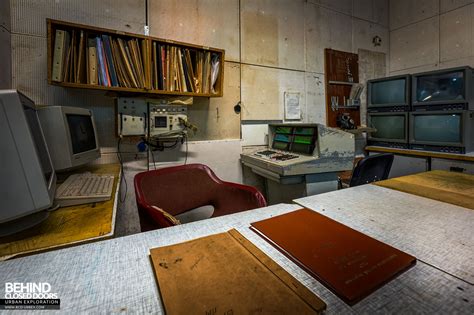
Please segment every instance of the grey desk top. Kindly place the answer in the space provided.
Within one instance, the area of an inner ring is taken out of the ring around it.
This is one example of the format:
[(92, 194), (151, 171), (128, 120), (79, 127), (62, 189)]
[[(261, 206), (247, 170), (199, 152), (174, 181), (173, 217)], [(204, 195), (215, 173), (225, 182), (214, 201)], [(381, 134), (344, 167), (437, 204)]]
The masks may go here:
[[(150, 232), (65, 249), (7, 261), (0, 263), (0, 299), (4, 296), (4, 282), (49, 282), (52, 288), (51, 292), (56, 292), (61, 300), (61, 312), (69, 314), (86, 313), (117, 313), (125, 311), (131, 313), (164, 313), (160, 301), (160, 297), (148, 256), (150, 248), (167, 245), (235, 228), (326, 302), (328, 306), (327, 314), (364, 313), (461, 313), (470, 314), (474, 313), (474, 290), (473, 286), (425, 263), (419, 262), (412, 268), (399, 276), (351, 308), (343, 302), (322, 285), (249, 229), (249, 223), (298, 209), (297, 205), (280, 204), (273, 206)], [(339, 197), (346, 195), (348, 191), (339, 191)]]
[(425, 262), (468, 282), (474, 285), (474, 211), (466, 208), (373, 185), (365, 185), (334, 192), (312, 196), (295, 200), (295, 202), (318, 212), (357, 230), (406, 252)]

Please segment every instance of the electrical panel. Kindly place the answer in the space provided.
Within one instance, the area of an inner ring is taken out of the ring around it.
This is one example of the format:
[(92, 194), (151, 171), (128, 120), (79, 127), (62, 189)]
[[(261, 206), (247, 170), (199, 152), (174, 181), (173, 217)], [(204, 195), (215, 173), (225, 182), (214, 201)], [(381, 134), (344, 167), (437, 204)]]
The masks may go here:
[(158, 136), (169, 137), (176, 136), (184, 132), (185, 128), (186, 128), (185, 124), (187, 121), (187, 106), (169, 105), (159, 105), (149, 103), (149, 129), (150, 136)]
[(142, 99), (132, 98), (118, 98), (117, 103), (117, 119), (118, 135), (127, 136), (142, 136), (146, 135), (147, 131), (147, 105), (146, 101)]

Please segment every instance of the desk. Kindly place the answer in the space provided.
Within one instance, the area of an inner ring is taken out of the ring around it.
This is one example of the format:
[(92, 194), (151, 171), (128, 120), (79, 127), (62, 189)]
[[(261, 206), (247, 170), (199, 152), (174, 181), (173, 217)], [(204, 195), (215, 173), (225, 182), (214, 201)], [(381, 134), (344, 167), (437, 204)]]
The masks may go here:
[[(57, 292), (61, 300), (61, 313), (116, 313), (120, 312), (164, 314), (157, 285), (149, 258), (149, 249), (155, 247), (169, 245), (235, 228), (308, 288), (322, 298), (327, 304), (327, 314), (375, 313), (459, 313), (474, 314), (474, 289), (472, 285), (449, 274), (420, 261), (412, 268), (391, 281), (363, 300), (352, 307), (345, 304), (330, 291), (264, 240), (249, 229), (250, 223), (299, 209), (299, 205), (280, 204), (277, 205), (206, 220), (75, 247), (16, 259), (11, 261), (0, 262), (0, 284), (6, 282), (50, 282), (53, 292)], [(308, 200), (328, 195), (327, 202), (336, 204), (366, 190), (366, 196), (372, 194), (374, 190), (404, 194), (390, 189), (369, 185), (308, 197)], [(413, 196), (412, 207), (425, 198)], [(364, 210), (363, 203), (359, 203), (357, 207), (352, 207), (351, 211)], [(363, 226), (362, 230), (369, 229), (374, 222), (369, 221), (369, 226)], [(0, 285), (0, 296), (4, 295), (4, 286)], [(464, 221), (465, 217), (456, 219), (458, 223)], [(464, 235), (472, 235), (471, 231), (464, 231)], [(383, 221), (377, 224), (383, 229)]]
[(404, 192), (456, 205), (474, 210), (474, 176), (461, 173), (436, 170), (436, 171), (425, 172), (412, 175), (398, 177), (373, 183), (379, 186), (393, 189)]
[(52, 212), (48, 218), (37, 227), (32, 229), (34, 232), (27, 231), (28, 235), (20, 240), (12, 241), (4, 243), (0, 243), (0, 260), (5, 260), (20, 255), (30, 254), (36, 252), (49, 250), (112, 237), (114, 232), (117, 203), (117, 193), (119, 185), (120, 173), (120, 167), (117, 163), (107, 165), (93, 165), (82, 168), (78, 171), (83, 172), (89, 171), (93, 173), (104, 174), (112, 174), (116, 176), (114, 183), (112, 198), (108, 201), (89, 204), (65, 207)]
[(462, 154), (445, 153), (437, 152), (425, 151), (406, 149), (400, 149), (384, 147), (372, 146), (366, 146), (365, 149), (368, 152), (391, 153), (398, 155), (408, 156), (413, 157), (421, 157), (426, 159), (427, 166), (426, 170), (431, 172), (432, 158), (434, 158), (470, 162), (474, 162), (474, 153)]

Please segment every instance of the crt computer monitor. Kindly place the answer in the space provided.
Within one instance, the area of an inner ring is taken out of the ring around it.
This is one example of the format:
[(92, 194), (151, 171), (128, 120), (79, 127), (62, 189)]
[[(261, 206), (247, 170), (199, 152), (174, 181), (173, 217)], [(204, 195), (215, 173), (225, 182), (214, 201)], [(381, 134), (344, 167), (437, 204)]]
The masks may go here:
[(474, 89), (473, 72), (470, 67), (459, 67), (435, 71), (416, 74), (412, 75), (412, 102), (413, 110), (474, 110)]
[(401, 75), (399, 76), (395, 76), (371, 80), (367, 81), (367, 105), (368, 111), (408, 111), (410, 104), (410, 75)]
[(39, 109), (38, 113), (44, 132), (47, 144), (50, 152), (54, 167), (57, 172), (72, 169), (78, 167), (94, 160), (100, 157), (100, 149), (94, 119), (91, 111), (83, 108), (63, 106), (46, 106)]
[(0, 172), (2, 181), (0, 193), (0, 236), (8, 235), (33, 226), (48, 217), (47, 209), (51, 206), (54, 200), (56, 185), (56, 174), (52, 163), (33, 101), (15, 90), (0, 90), (0, 137), (1, 141)]
[(371, 132), (368, 137), (368, 143), (371, 145), (400, 148), (408, 148), (408, 112), (384, 112), (382, 113), (368, 113), (368, 126), (376, 129), (376, 132)]
[(455, 153), (466, 153), (474, 151), (474, 112), (470, 111), (427, 111), (423, 112), (414, 112), (410, 113), (410, 133), (409, 142), (412, 149), (433, 151)]

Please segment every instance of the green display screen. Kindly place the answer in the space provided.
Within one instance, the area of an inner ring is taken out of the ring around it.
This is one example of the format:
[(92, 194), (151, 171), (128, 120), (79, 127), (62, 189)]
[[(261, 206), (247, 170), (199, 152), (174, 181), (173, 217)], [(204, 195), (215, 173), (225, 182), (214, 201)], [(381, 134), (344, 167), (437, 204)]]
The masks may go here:
[(288, 142), (290, 141), (290, 136), (285, 134), (276, 134), (275, 137), (275, 141)]
[(276, 127), (275, 132), (275, 133), (286, 134), (290, 134), (292, 133), (292, 129), (294, 128), (291, 127)]
[(280, 150), (287, 150), (291, 152), (307, 154), (312, 154), (314, 149), (316, 145), (317, 135), (317, 127), (297, 126), (275, 126), (274, 131), (272, 148)]
[(312, 142), (312, 137), (308, 136), (295, 136), (294, 139), (294, 143), (305, 144), (306, 144), (310, 145)]
[(312, 136), (314, 134), (315, 128), (309, 128), (295, 127), (294, 132), (295, 135), (307, 135)]

